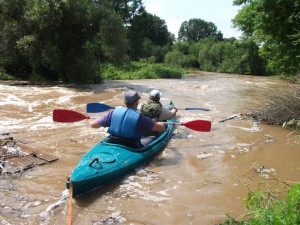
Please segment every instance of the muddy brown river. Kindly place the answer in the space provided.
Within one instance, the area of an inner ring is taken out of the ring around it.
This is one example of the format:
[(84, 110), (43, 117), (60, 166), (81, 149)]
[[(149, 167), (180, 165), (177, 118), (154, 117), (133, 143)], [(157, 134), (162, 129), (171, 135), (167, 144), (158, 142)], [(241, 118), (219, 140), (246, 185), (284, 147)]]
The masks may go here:
[[(103, 84), (78, 86), (72, 85), (44, 86), (0, 84), (0, 115), (1, 119), (0, 130), (1, 134), (9, 132), (17, 142), (19, 150), (35, 151), (57, 157), (57, 161), (32, 168), (21, 173), (0, 175), (0, 224), (67, 224), (68, 192), (65, 186), (66, 179), (82, 156), (107, 134), (105, 129), (91, 129), (88, 120), (74, 123), (56, 123), (52, 121), (52, 113), (54, 109), (71, 109), (85, 114), (86, 104), (90, 102), (100, 102), (113, 106), (122, 105), (122, 93), (128, 88), (133, 88), (142, 94), (141, 102), (146, 101), (150, 92), (154, 87), (162, 92), (161, 103), (166, 104), (172, 100), (178, 108), (195, 107), (207, 108), (212, 111), (197, 111), (179, 110), (177, 121), (189, 121), (199, 119), (212, 121), (212, 130), (208, 133), (194, 131), (182, 126), (177, 126), (171, 140), (163, 152), (151, 161), (121, 179), (100, 189), (73, 200), (72, 215), (72, 222), (79, 225), (100, 224), (150, 225), (159, 224), (169, 225), (182, 224), (212, 225), (224, 221), (226, 213), (236, 217), (242, 215), (246, 209), (243, 199), (247, 197), (248, 191), (263, 190), (271, 186), (275, 192), (282, 193), (292, 184), (300, 180), (300, 145), (292, 132), (278, 127), (258, 124), (250, 119), (243, 119), (238, 115), (260, 110), (266, 103), (266, 96), (274, 91), (287, 88), (287, 84), (282, 81), (266, 77), (261, 77), (203, 73), (199, 72), (180, 79), (174, 79), (115, 81), (107, 81)], [(235, 117), (222, 123), (218, 122), (231, 117)]]

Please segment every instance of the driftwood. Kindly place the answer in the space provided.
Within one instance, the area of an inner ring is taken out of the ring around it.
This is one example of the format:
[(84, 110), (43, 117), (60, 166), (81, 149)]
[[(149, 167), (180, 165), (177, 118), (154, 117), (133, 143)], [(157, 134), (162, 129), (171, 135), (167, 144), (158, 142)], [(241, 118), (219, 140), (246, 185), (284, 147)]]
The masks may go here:
[(287, 127), (294, 128), (300, 127), (300, 87), (293, 85), (288, 90), (282, 91), (276, 91), (272, 92), (271, 91), (272, 95), (268, 96), (269, 100), (268, 103), (262, 111), (255, 112), (248, 115), (260, 122), (271, 125), (287, 125)]
[[(16, 145), (18, 141), (13, 138), (9, 133), (2, 133), (0, 136), (0, 175), (22, 173), (22, 172), (31, 168), (49, 163), (58, 160), (58, 158), (48, 155), (43, 154), (36, 152), (29, 152), (23, 151)], [(23, 140), (21, 143), (24, 144)]]

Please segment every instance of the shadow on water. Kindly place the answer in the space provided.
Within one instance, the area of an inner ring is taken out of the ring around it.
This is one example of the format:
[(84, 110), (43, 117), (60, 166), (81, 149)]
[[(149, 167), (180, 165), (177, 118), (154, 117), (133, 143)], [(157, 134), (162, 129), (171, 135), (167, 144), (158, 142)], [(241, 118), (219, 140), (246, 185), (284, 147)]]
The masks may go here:
[(167, 147), (169, 148), (165, 150), (167, 155), (168, 156), (161, 156), (154, 158), (155, 159), (151, 162), (150, 163), (155, 165), (156, 166), (170, 166), (178, 164), (183, 157), (182, 153), (175, 148), (173, 147)]
[(95, 202), (100, 198), (110, 193), (114, 193), (120, 186), (122, 183), (122, 179), (123, 179), (122, 177), (114, 181), (109, 184), (103, 186), (90, 192), (86, 193), (83, 195), (76, 198), (75, 197), (76, 205), (78, 205), (80, 207), (87, 207)]

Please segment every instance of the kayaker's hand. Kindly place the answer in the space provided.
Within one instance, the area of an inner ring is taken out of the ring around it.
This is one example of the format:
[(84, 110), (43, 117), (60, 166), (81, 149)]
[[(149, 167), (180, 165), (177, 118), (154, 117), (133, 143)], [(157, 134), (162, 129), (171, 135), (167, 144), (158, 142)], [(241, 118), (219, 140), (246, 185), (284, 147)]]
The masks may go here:
[(165, 131), (166, 129), (166, 128), (165, 124), (161, 122), (157, 122), (153, 128), (152, 127), (152, 131), (160, 132), (160, 133)]
[(154, 118), (152, 119), (154, 122), (158, 122), (160, 120), (158, 118)]
[(170, 110), (175, 109), (176, 113), (178, 111), (176, 107), (174, 106), (173, 106), (168, 109)]

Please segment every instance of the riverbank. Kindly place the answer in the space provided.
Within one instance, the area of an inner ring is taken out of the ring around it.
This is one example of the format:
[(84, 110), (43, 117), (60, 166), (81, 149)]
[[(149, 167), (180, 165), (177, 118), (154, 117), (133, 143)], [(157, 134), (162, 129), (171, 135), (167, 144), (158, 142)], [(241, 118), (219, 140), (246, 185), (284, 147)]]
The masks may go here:
[(253, 225), (268, 224), (291, 225), (300, 224), (300, 210), (299, 206), (300, 202), (300, 182), (292, 186), (288, 191), (283, 198), (279, 199), (278, 196), (279, 192), (274, 189), (271, 189), (266, 192), (249, 192), (247, 199), (245, 200), (248, 211), (239, 218), (234, 218), (229, 215), (227, 215), (228, 218), (222, 223), (218, 225)]
[(278, 90), (267, 96), (268, 100), (265, 107), (260, 111), (249, 114), (251, 116), (256, 120), (262, 123), (270, 125), (278, 125), (284, 128), (294, 130), (300, 134), (300, 85), (294, 85), (290, 84), (288, 89), (284, 90)]

